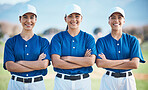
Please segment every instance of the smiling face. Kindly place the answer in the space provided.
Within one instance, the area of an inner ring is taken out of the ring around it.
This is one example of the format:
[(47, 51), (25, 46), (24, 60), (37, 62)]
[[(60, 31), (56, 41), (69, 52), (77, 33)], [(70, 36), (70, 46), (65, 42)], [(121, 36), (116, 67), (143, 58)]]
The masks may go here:
[(65, 22), (67, 23), (68, 27), (68, 29), (79, 29), (79, 26), (82, 21), (82, 16), (80, 14), (76, 13), (73, 13), (71, 14), (66, 17), (65, 18)]
[(112, 29), (113, 30), (115, 31), (120, 30), (122, 31), (123, 24), (125, 23), (125, 20), (123, 16), (121, 16), (123, 15), (117, 12), (115, 13), (113, 13), (109, 18), (109, 22), (108, 22)]
[(22, 24), (23, 30), (31, 31), (35, 25), (35, 24), (37, 20), (36, 16), (34, 15), (36, 14), (30, 13), (28, 13), (24, 14), (22, 17), (21, 15), (20, 22)]

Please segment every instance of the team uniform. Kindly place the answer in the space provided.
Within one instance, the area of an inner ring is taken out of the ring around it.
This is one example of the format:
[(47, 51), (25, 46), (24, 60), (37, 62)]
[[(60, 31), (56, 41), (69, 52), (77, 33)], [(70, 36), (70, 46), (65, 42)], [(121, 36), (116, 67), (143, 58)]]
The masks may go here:
[[(4, 56), (4, 69), (6, 69), (5, 64), (7, 61), (11, 61), (16, 62), (21, 60), (30, 61), (34, 61), (38, 60), (38, 58), (41, 53), (45, 53), (46, 54), (46, 58), (43, 59), (46, 59), (51, 60), (49, 54), (49, 44), (48, 40), (39, 36), (38, 37), (35, 33), (34, 36), (32, 38), (27, 41), (26, 41), (22, 38), (20, 34), (17, 35), (13, 37), (8, 39), (5, 45)], [(41, 76), (45, 76), (47, 73), (47, 69), (43, 69), (41, 70), (37, 70), (29, 72), (21, 72), (23, 73), (17, 72), (11, 72), (12, 77), (10, 81), (8, 86), (8, 90), (25, 90), (23, 89), (32, 90), (45, 90), (45, 86), (44, 84), (43, 77)]]
[[(71, 56), (80, 57), (84, 57), (85, 53), (87, 49), (91, 49), (91, 54), (95, 54), (96, 56), (96, 51), (95, 42), (94, 38), (89, 34), (80, 30), (79, 34), (77, 36), (73, 37), (67, 32), (69, 31), (63, 31), (59, 33), (54, 36), (51, 42), (51, 55), (53, 54), (57, 54), (61, 56)], [(85, 67), (74, 69), (66, 69), (54, 68), (54, 71), (58, 73), (55, 78), (55, 83), (54, 90), (91, 90), (91, 81), (88, 73), (91, 73), (93, 70), (91, 66), (87, 67)]]
[[(106, 58), (110, 60), (114, 60), (129, 59), (129, 58), (131, 59), (135, 57), (137, 57), (139, 58), (141, 63), (145, 63), (144, 59), (143, 58), (139, 42), (138, 41), (136, 38), (136, 37), (123, 33), (122, 32), (122, 36), (118, 41), (111, 36), (111, 33), (106, 36), (99, 39), (98, 40), (96, 44), (97, 52), (97, 54), (99, 54), (103, 53), (106, 57)], [(131, 69), (125, 70), (117, 69), (105, 68), (107, 71), (103, 76), (101, 81), (100, 90), (136, 90), (135, 78), (134, 77), (132, 74)], [(97, 59), (101, 59), (98, 55), (97, 58)]]

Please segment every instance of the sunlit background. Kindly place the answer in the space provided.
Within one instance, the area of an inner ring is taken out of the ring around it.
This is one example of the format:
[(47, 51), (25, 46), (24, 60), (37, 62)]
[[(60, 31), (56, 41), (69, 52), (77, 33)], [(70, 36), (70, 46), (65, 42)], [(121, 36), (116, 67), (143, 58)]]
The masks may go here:
[(55, 28), (63, 30), (66, 28), (66, 24), (64, 20), (64, 10), (66, 6), (73, 3), (77, 4), (81, 7), (83, 15), (83, 20), (80, 26), (82, 30), (87, 32), (93, 34), (93, 30), (98, 27), (100, 27), (102, 30), (103, 34), (106, 34), (110, 32), (110, 28), (108, 24), (108, 11), (113, 7), (118, 6), (124, 9), (125, 10), (126, 20), (124, 27), (141, 27), (145, 25), (148, 25), (148, 1), (146, 0), (0, 0), (0, 22), (5, 22), (13, 24), (20, 24), (19, 21), (18, 16), (20, 7), (21, 7), (25, 4), (30, 4), (34, 5), (37, 9), (38, 16), (38, 20), (34, 29), (34, 32), (38, 34), (41, 33), (50, 28)]
[[(125, 24), (123, 28), (123, 31), (137, 37), (141, 45), (143, 55), (146, 61), (148, 60), (148, 0), (0, 0), (0, 90), (6, 90), (11, 76), (10, 75), (7, 71), (2, 68), (3, 62), (3, 52), (5, 42), (8, 38), (20, 33), (21, 31), (21, 26), (19, 22), (19, 11), (22, 6), (26, 4), (30, 4), (35, 6), (37, 10), (38, 15), (37, 20), (37, 22), (34, 29), (34, 33), (46, 38), (50, 41), (54, 34), (58, 33), (60, 31), (65, 30), (66, 26), (67, 26), (64, 20), (64, 11), (66, 6), (70, 4), (76, 4), (80, 6), (82, 10), (83, 18), (80, 28), (83, 31), (87, 32), (91, 34), (97, 39), (101, 34), (98, 34), (98, 32), (102, 32), (102, 37), (103, 36), (106, 35), (111, 32), (110, 31), (110, 27), (108, 24), (108, 13), (111, 8), (116, 6), (120, 7), (125, 10)], [(139, 68), (138, 69), (133, 71), (134, 74), (136, 78), (136, 81), (138, 90), (148, 90), (148, 63), (144, 64), (140, 64)], [(94, 67), (94, 71), (91, 75), (92, 81), (92, 90), (98, 90), (100, 83), (100, 79), (104, 72), (102, 69), (98, 69), (96, 66), (92, 66)], [(48, 69), (49, 69), (49, 75), (46, 75), (45, 80), (46, 89), (48, 90), (52, 90), (54, 82), (54, 79), (55, 73), (52, 68), (52, 64)]]

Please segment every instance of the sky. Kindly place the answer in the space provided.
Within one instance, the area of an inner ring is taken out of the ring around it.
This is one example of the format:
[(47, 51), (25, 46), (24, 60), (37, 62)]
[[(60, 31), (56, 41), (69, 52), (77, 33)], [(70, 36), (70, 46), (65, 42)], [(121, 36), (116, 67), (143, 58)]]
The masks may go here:
[(49, 28), (52, 28), (65, 29), (67, 24), (66, 24), (64, 20), (65, 8), (70, 4), (76, 4), (80, 6), (82, 10), (83, 18), (80, 28), (81, 30), (89, 33), (92, 34), (94, 29), (98, 27), (102, 28), (102, 32), (105, 34), (109, 33), (110, 31), (110, 27), (108, 24), (108, 13), (110, 9), (117, 6), (122, 8), (125, 12), (125, 23), (124, 27), (131, 26), (131, 25), (138, 26), (148, 25), (148, 1), (146, 0), (0, 0), (0, 22), (3, 21), (21, 25), (20, 24), (19, 21), (19, 17), (18, 17), (20, 9), (24, 4), (30, 4), (36, 7), (38, 15), (37, 20), (37, 22), (34, 29), (34, 32), (38, 34), (41, 33)]

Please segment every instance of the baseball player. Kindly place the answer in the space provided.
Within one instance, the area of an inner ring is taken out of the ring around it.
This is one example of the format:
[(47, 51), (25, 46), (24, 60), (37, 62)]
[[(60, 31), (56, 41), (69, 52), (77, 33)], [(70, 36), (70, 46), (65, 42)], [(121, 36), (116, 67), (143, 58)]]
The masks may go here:
[(37, 14), (36, 9), (35, 7), (31, 5), (26, 5), (28, 6), (23, 7), (21, 11), (19, 16), (19, 20), (22, 26), (22, 32), (19, 34), (7, 40), (5, 44), (4, 55), (4, 69), (8, 70), (11, 74), (12, 76), (9, 82), (8, 89), (9, 90), (45, 90), (45, 84), (44, 86), (43, 75), (44, 77), (47, 73), (47, 67), (50, 63), (49, 62), (50, 58), (48, 53), (49, 51), (49, 44), (48, 40), (37, 35), (33, 33), (33, 27), (35, 26), (37, 19)]
[(97, 55), (96, 65), (99, 67), (105, 68), (107, 71), (103, 76), (101, 81), (100, 90), (136, 90), (136, 86), (135, 79), (132, 72), (132, 69), (137, 69), (139, 64), (139, 61), (143, 63), (145, 62), (143, 58), (141, 50), (140, 45), (136, 37), (127, 34), (122, 32), (122, 28), (125, 22), (125, 15), (124, 10), (119, 7), (113, 7), (109, 13), (109, 20), (108, 22), (111, 27), (111, 33), (106, 36), (99, 39), (98, 38), (96, 45), (97, 51), (98, 57)]
[(60, 32), (53, 37), (51, 41), (51, 57), (55, 73), (56, 71), (57, 73), (57, 74), (55, 78), (54, 90), (91, 90), (91, 81), (89, 75), (92, 71), (92, 65), (94, 64), (96, 56), (96, 52), (95, 41), (93, 37), (89, 34), (80, 30), (79, 27), (79, 26), (82, 21), (82, 16), (81, 9), (78, 5), (72, 4), (66, 8), (65, 18), (65, 22), (66, 22), (68, 26), (68, 30)]

